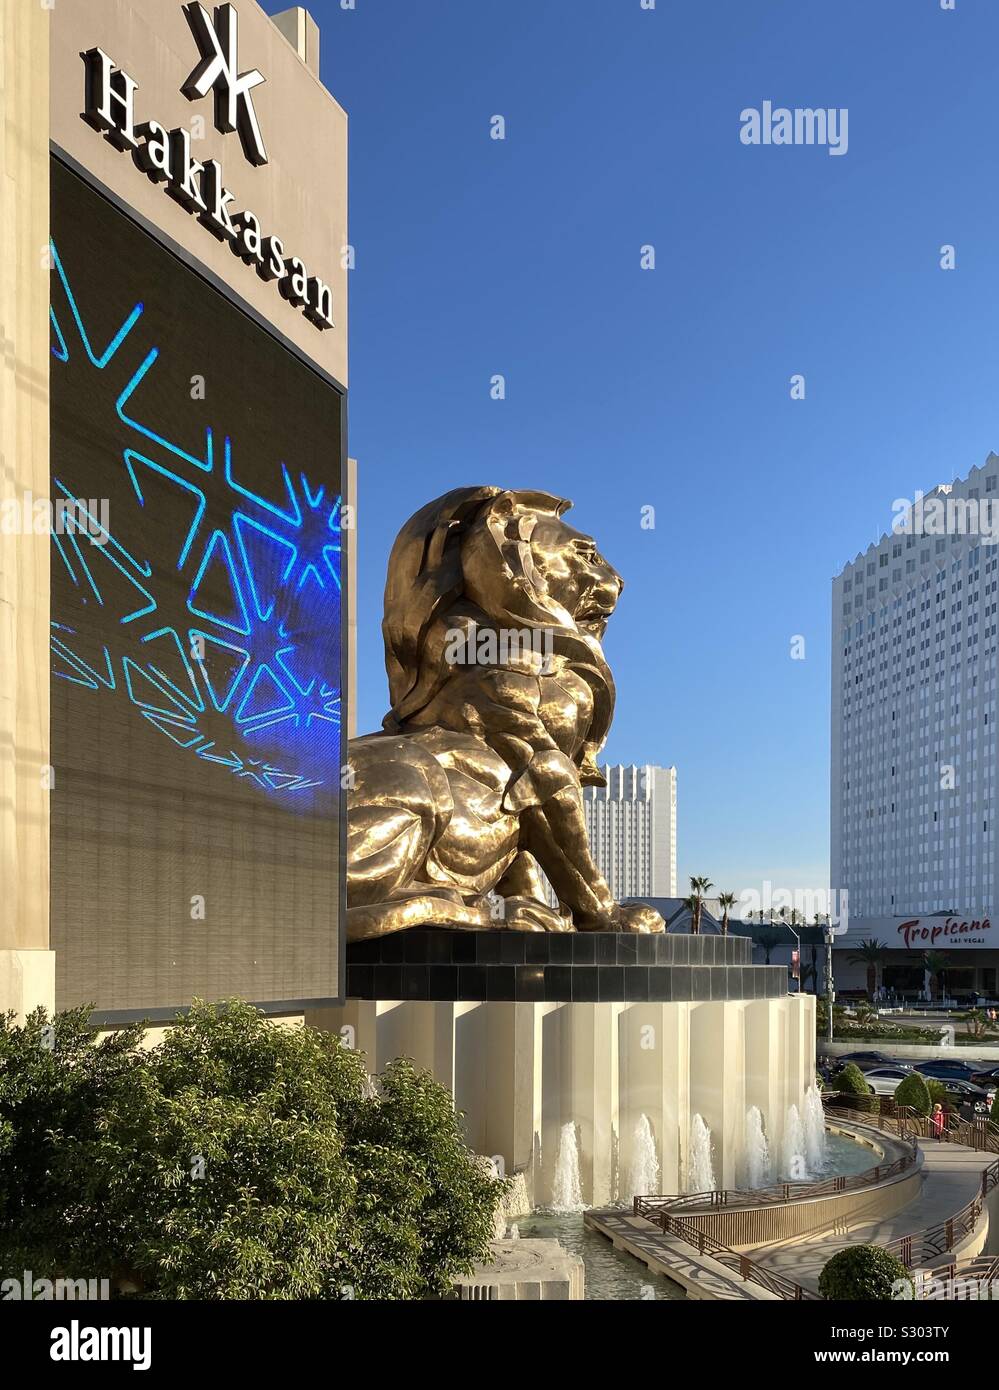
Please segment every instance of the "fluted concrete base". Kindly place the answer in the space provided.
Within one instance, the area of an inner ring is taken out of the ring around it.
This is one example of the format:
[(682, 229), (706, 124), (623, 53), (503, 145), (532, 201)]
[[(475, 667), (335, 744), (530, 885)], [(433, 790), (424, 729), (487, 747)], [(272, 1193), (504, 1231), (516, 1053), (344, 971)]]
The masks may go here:
[(681, 1192), (688, 1188), (687, 1159), (691, 1118), (698, 1112), (711, 1129), (716, 1186), (738, 1186), (747, 1107), (761, 1109), (772, 1152), (779, 1152), (789, 1105), (800, 1106), (815, 1074), (814, 997), (807, 995), (755, 1000), (670, 1003), (557, 1003), (351, 1000), (342, 1006), (308, 1011), (307, 1024), (341, 1033), (347, 1045), (365, 1053), (369, 1070), (376, 1073), (397, 1056), (408, 1056), (450, 1088), (463, 1115), (468, 1143), (507, 1173), (523, 1172), (534, 1205), (551, 1202), (560, 1135), (567, 1122), (575, 1126), (583, 1201), (596, 1205), (630, 1198), (636, 1131), (643, 1115), (651, 1125), (660, 1169), (659, 1192)]
[(0, 1014), (13, 1009), (18, 1024), (23, 1023), (25, 1016), (39, 1006), (44, 1006), (51, 1015), (55, 1009), (55, 952), (47, 950), (0, 950)]

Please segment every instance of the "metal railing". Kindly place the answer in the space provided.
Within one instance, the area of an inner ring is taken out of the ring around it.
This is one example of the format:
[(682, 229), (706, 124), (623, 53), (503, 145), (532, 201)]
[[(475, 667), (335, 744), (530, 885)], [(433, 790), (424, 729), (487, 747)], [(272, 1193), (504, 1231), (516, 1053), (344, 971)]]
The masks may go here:
[[(704, 1212), (725, 1208), (761, 1207), (805, 1201), (870, 1187), (904, 1173), (916, 1164), (918, 1155), (914, 1132), (914, 1121), (920, 1118), (906, 1107), (896, 1107), (892, 1117), (864, 1113), (863, 1123), (889, 1133), (907, 1145), (908, 1152), (892, 1162), (878, 1164), (858, 1174), (838, 1175), (816, 1182), (787, 1182), (756, 1189), (720, 1189), (688, 1194), (660, 1194), (633, 1197), (633, 1214), (655, 1221), (664, 1209), (676, 1213), (686, 1210)], [(847, 1101), (865, 1098), (848, 1096)]]
[(999, 1160), (982, 1171), (980, 1189), (977, 1195), (958, 1212), (944, 1221), (923, 1230), (900, 1237), (882, 1246), (909, 1268), (917, 1267), (954, 1249), (961, 1240), (975, 1231), (981, 1219), (985, 1199), (989, 1192), (999, 1184)]
[(696, 1249), (701, 1256), (706, 1255), (736, 1273), (745, 1281), (750, 1281), (788, 1301), (819, 1301), (819, 1295), (772, 1271), (725, 1245), (686, 1219), (661, 1212), (658, 1221), (664, 1233), (678, 1238)]
[[(982, 1171), (980, 1189), (977, 1195), (954, 1215), (935, 1225), (888, 1242), (883, 1247), (911, 1269), (953, 1250), (960, 1241), (974, 1232), (981, 1219), (985, 1198), (999, 1183), (999, 1160)], [(864, 1123), (875, 1123), (910, 1138), (934, 1139), (938, 1137), (930, 1117), (919, 1114), (906, 1107), (897, 1106), (891, 1098), (879, 1097), (846, 1096), (842, 1093), (831, 1093), (822, 1099), (830, 1109), (847, 1109), (865, 1115)], [(967, 1121), (952, 1112), (946, 1115), (943, 1129), (938, 1136), (941, 1142), (956, 1143), (979, 1152), (999, 1153), (999, 1126), (985, 1117)]]
[(999, 1256), (980, 1256), (969, 1260), (961, 1261), (927, 1271), (933, 1282), (922, 1289), (917, 1285), (917, 1298), (921, 1301), (996, 1301), (999, 1297)]
[[(858, 1122), (895, 1134), (907, 1139), (937, 1137), (931, 1118), (914, 1111), (911, 1107), (899, 1106), (891, 1097), (858, 1096), (851, 1093), (827, 1092), (821, 1094), (826, 1111), (847, 1111), (858, 1118)], [(941, 1137), (944, 1142), (955, 1142), (979, 1151), (987, 1151), (999, 1154), (999, 1126), (985, 1115), (968, 1121), (953, 1111), (945, 1114), (944, 1128)]]
[(722, 1189), (690, 1194), (658, 1195), (633, 1198), (633, 1213), (653, 1220), (656, 1212), (666, 1209), (675, 1212), (695, 1209), (700, 1213), (726, 1208), (763, 1207), (811, 1200), (865, 1188), (902, 1174), (917, 1163), (918, 1151), (913, 1144), (910, 1151), (892, 1162), (877, 1165), (858, 1174), (838, 1175), (816, 1182), (788, 1182), (757, 1189)]
[[(846, 1177), (846, 1187), (830, 1187), (838, 1178), (815, 1184), (782, 1184), (774, 1188), (751, 1191), (726, 1190), (696, 1194), (635, 1196), (632, 1212), (660, 1226), (664, 1233), (676, 1237), (739, 1275), (788, 1301), (820, 1301), (820, 1295), (780, 1275), (727, 1246), (680, 1213), (698, 1203), (708, 1210), (737, 1205), (762, 1205), (798, 1201), (875, 1184), (914, 1165), (918, 1152), (914, 1139), (935, 1137), (931, 1121), (908, 1107), (896, 1105), (891, 1098), (825, 1092), (822, 1097), (826, 1110), (851, 1112), (858, 1122), (890, 1133), (908, 1143), (913, 1151), (891, 1165), (879, 1165), (861, 1174)], [(985, 1198), (999, 1183), (999, 1159), (982, 1172), (980, 1191), (960, 1212), (933, 1227), (898, 1238), (883, 1245), (910, 1269), (952, 1250), (963, 1237), (974, 1232), (981, 1218)], [(987, 1120), (966, 1121), (950, 1115), (942, 1136), (945, 1142), (954, 1142), (979, 1151), (999, 1153), (999, 1126)], [(971, 1278), (999, 1277), (999, 1259), (983, 1259), (932, 1270), (935, 1279), (976, 1268)], [(988, 1276), (977, 1272), (980, 1265), (996, 1272)]]

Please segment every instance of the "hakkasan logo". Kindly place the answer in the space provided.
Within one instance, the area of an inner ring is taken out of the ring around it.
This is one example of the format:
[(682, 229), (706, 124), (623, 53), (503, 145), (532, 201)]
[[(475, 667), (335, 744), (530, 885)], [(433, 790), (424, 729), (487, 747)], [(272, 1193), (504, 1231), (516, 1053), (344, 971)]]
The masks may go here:
[[(279, 235), (265, 234), (258, 217), (249, 207), (239, 211), (235, 195), (226, 186), (221, 165), (214, 159), (197, 160), (192, 150), (193, 131), (182, 127), (167, 129), (154, 119), (136, 124), (137, 82), (97, 46), (81, 54), (86, 67), (86, 95), (83, 119), (117, 149), (131, 154), (136, 166), (180, 204), (265, 281), (275, 281), (282, 295), (321, 331), (335, 327), (332, 287), (309, 271), (301, 258), (289, 252)], [(238, 132), (246, 159), (258, 168), (268, 162), (252, 94), (266, 80), (258, 70), (238, 71), (238, 15), (232, 3), (217, 5), (212, 17), (197, 0), (182, 7), (202, 57), (180, 90), (191, 102), (214, 94), (215, 126), (222, 133)]]

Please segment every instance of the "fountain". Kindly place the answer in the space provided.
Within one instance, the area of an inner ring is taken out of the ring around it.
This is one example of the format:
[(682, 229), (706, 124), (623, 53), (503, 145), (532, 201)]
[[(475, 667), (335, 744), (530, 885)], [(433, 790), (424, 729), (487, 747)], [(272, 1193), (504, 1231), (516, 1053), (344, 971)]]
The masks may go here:
[(579, 1164), (578, 1143), (575, 1124), (568, 1121), (561, 1127), (553, 1187), (551, 1210), (560, 1214), (580, 1213), (587, 1208), (582, 1198)]
[(798, 1107), (792, 1104), (788, 1109), (782, 1148), (782, 1179), (793, 1181), (804, 1181), (809, 1177), (805, 1149), (805, 1132)]
[(642, 1113), (635, 1127), (632, 1143), (632, 1156), (626, 1197), (652, 1195), (658, 1193), (660, 1172), (655, 1141), (650, 1120), (647, 1115)]
[(695, 1113), (691, 1122), (687, 1170), (687, 1192), (698, 1192), (714, 1190), (716, 1186), (711, 1153), (711, 1131), (699, 1113)]
[(807, 1089), (804, 1105), (804, 1120), (805, 1152), (808, 1168), (814, 1174), (821, 1172), (826, 1165), (827, 1149), (824, 1113), (821, 1097), (816, 1086), (812, 1085)]
[(770, 1183), (772, 1176), (769, 1148), (764, 1130), (762, 1113), (756, 1105), (748, 1109), (746, 1116), (743, 1161), (743, 1187), (754, 1189), (765, 1187)]

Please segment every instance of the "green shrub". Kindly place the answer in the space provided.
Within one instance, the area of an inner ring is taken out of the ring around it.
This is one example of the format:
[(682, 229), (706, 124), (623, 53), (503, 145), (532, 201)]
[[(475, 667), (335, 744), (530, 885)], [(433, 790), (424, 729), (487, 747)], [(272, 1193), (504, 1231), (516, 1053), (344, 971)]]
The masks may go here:
[(919, 1072), (913, 1071), (903, 1079), (895, 1090), (894, 1097), (896, 1104), (909, 1107), (921, 1116), (928, 1116), (932, 1107), (931, 1097), (926, 1080)]
[(373, 1094), (360, 1056), (343, 1048), (336, 1034), (271, 1025), (253, 1006), (237, 1000), (218, 1005), (197, 1004), (152, 1050), (143, 1050), (139, 1027), (96, 1042), (83, 1009), (48, 1019), (40, 1009), (20, 1029), (0, 1015), (0, 1278), (29, 1269), (44, 1277), (105, 1277), (155, 1299), (424, 1299), (448, 1294), (455, 1276), (487, 1256), (494, 1208), (507, 1185), (488, 1174), (466, 1146), (450, 1092), (403, 1060), (389, 1065)]
[(837, 1088), (842, 1092), (853, 1095), (870, 1095), (870, 1088), (860, 1068), (853, 1062), (848, 1062), (836, 1075)]
[(863, 1073), (855, 1063), (849, 1062), (833, 1078), (832, 1086), (835, 1090), (858, 1098), (856, 1109), (867, 1112), (877, 1112), (880, 1107), (879, 1099), (872, 1094)]
[[(819, 1278), (819, 1293), (826, 1301), (893, 1301), (900, 1297), (912, 1298), (913, 1294), (912, 1279), (904, 1264), (888, 1251), (878, 1246), (861, 1244), (841, 1250), (826, 1263)], [(910, 1286), (908, 1292), (903, 1291), (906, 1283)]]

